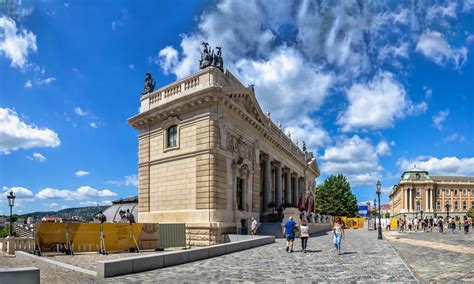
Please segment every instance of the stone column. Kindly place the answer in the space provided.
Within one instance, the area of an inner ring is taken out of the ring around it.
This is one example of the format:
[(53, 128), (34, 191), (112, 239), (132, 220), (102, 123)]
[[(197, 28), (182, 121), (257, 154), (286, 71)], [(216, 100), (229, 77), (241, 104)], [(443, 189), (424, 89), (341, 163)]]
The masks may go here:
[(264, 185), (263, 204), (264, 208), (263, 212), (270, 212), (271, 210), (268, 206), (268, 205), (271, 201), (272, 194), (271, 189), (272, 188), (271, 183), (271, 168), (270, 159), (268, 155), (264, 155), (266, 156), (263, 156), (264, 160)]
[(285, 169), (285, 188), (286, 190), (285, 195), (285, 200), (287, 203), (291, 203), (291, 182), (289, 169)]
[(297, 206), (299, 190), (298, 179), (298, 177), (296, 173), (294, 173), (293, 182), (294, 186), (292, 192), (293, 192), (293, 196), (292, 200), (295, 205), (296, 206)]
[(429, 187), (427, 190), (425, 187), (425, 199), (426, 197), (425, 204), (425, 211), (428, 211), (429, 209)]
[(282, 172), (281, 165), (278, 161), (274, 163), (275, 167), (275, 199), (276, 207), (278, 208), (282, 203)]
[(409, 202), (408, 200), (409, 208), (409, 213), (412, 209), (412, 196), (413, 188), (410, 188), (409, 191)]
[(434, 200), (434, 188), (431, 188), (430, 191), (430, 198), (431, 196), (430, 203), (430, 207), (432, 210), (433, 212), (435, 207), (433, 206), (436, 206), (436, 202)]

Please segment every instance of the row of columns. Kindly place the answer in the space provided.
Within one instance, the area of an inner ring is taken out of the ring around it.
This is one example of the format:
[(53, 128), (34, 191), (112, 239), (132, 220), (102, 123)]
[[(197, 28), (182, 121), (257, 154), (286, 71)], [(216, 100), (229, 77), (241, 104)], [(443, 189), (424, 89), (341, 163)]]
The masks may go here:
[(283, 168), (280, 162), (271, 162), (269, 155), (263, 155), (263, 194), (263, 200), (264, 212), (270, 211), (268, 204), (273, 201), (272, 194), (273, 183), (272, 182), (272, 163), (275, 170), (275, 203), (277, 208), (281, 206), (283, 201), (283, 184), (286, 189), (284, 199), (287, 203), (297, 203), (300, 193), (300, 189), (303, 190), (304, 186), (304, 180), (295, 173), (291, 173), (290, 168)]
[[(416, 188), (409, 188), (405, 190), (404, 197), (407, 203), (407, 207), (408, 211), (413, 211), (417, 208), (414, 207), (416, 203), (415, 204), (415, 199), (414, 197)], [(425, 210), (429, 210), (430, 211), (434, 209), (434, 190), (431, 188), (429, 188), (424, 190), (425, 198)]]

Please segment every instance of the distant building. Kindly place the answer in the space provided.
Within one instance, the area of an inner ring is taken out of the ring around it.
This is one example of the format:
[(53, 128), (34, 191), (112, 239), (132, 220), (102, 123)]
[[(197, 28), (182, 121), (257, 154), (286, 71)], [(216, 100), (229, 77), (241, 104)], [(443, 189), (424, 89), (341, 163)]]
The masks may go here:
[(137, 221), (138, 215), (138, 195), (133, 197), (125, 198), (113, 201), (111, 206), (106, 209), (103, 213), (106, 217), (106, 222), (128, 222), (122, 218), (128, 209), (132, 214)]
[(411, 218), (425, 216), (429, 217), (446, 216), (463, 217), (469, 209), (474, 209), (474, 177), (464, 176), (430, 176), (428, 172), (415, 167), (412, 169), (404, 172), (399, 183), (393, 187), (390, 196), (390, 201), (392, 216), (396, 217)]

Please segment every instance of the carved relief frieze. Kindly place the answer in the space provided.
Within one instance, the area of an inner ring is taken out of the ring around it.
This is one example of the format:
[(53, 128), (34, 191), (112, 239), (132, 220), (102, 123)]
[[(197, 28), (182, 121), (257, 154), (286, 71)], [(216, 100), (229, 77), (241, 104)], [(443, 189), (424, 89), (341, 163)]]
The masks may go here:
[(239, 136), (239, 137), (232, 134), (228, 132), (226, 140), (227, 144), (227, 150), (229, 151), (235, 156), (239, 158), (246, 159), (253, 162), (252, 146), (248, 143), (244, 141), (242, 137)]

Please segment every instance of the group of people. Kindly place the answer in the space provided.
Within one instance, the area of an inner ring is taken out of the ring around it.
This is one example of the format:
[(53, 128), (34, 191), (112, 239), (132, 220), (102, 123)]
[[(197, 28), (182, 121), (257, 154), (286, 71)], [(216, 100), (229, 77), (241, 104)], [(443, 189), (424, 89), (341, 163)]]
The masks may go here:
[(452, 217), (446, 218), (440, 217), (436, 219), (432, 218), (417, 219), (415, 218), (407, 221), (403, 218), (398, 218), (397, 223), (399, 232), (409, 231), (409, 232), (421, 230), (425, 232), (432, 232), (433, 228), (437, 228), (439, 233), (443, 233), (445, 229), (450, 230), (454, 234), (457, 227), (460, 232), (463, 228), (465, 234), (469, 233), (469, 227), (472, 226), (472, 222), (465, 215), (462, 219), (460, 218), (457, 219)]
[[(293, 248), (297, 232), (301, 233), (300, 234), (301, 244), (301, 251), (305, 253), (307, 252), (307, 247), (309, 235), (309, 228), (306, 220), (302, 220), (299, 224), (295, 222), (291, 216), (290, 216), (284, 227), (284, 233), (286, 240), (286, 251), (290, 253), (294, 252)], [(336, 249), (336, 254), (339, 255), (341, 254), (341, 248), (342, 240), (345, 236), (344, 229), (344, 225), (341, 218), (337, 218), (335, 223), (333, 227), (333, 243)]]

